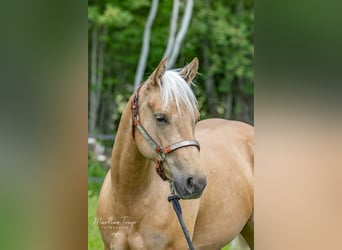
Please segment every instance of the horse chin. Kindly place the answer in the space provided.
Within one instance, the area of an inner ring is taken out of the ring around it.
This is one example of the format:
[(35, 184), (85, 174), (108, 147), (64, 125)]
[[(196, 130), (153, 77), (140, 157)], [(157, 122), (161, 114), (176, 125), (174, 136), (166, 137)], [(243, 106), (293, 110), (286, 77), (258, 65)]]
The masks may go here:
[(197, 199), (201, 197), (201, 194), (197, 194), (187, 195), (181, 196), (181, 195), (177, 193), (180, 198), (184, 200), (195, 199)]
[(175, 182), (174, 184), (176, 192), (176, 193), (180, 198), (184, 200), (191, 199), (195, 199), (200, 198), (202, 194), (204, 189), (199, 192), (190, 193), (183, 187)]

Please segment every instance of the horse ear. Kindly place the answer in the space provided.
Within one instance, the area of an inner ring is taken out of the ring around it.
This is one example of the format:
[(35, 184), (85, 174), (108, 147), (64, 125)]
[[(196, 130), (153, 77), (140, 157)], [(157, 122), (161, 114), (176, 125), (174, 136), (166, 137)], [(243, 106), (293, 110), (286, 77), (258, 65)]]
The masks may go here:
[(195, 77), (198, 70), (199, 62), (196, 56), (189, 64), (184, 67), (180, 73), (181, 77), (188, 83), (190, 83), (194, 78)]
[(150, 79), (151, 77), (152, 83), (153, 85), (158, 83), (159, 80), (161, 82), (162, 77), (166, 71), (167, 59), (168, 58), (164, 58), (159, 64), (152, 74), (151, 73)]

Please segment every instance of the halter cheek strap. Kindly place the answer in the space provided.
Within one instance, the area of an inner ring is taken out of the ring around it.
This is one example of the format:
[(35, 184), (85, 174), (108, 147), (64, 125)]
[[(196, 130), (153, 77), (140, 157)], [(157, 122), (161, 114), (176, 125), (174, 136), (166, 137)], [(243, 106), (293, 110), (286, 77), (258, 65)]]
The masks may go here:
[(165, 174), (163, 166), (163, 161), (165, 161), (167, 155), (172, 152), (183, 147), (196, 146), (200, 151), (200, 143), (196, 140), (186, 140), (175, 143), (165, 147), (161, 147), (150, 135), (145, 128), (141, 125), (140, 120), (139, 114), (138, 99), (138, 94), (140, 89), (142, 86), (141, 84), (136, 91), (132, 103), (132, 136), (135, 141), (135, 127), (146, 140), (157, 154), (156, 167), (156, 173), (160, 176), (162, 180), (167, 181), (165, 180), (171, 181)]

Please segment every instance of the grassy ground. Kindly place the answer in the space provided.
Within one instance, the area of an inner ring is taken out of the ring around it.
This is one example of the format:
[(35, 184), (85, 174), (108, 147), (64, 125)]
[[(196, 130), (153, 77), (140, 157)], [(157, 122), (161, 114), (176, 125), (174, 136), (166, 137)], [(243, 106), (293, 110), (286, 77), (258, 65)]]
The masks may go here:
[[(88, 184), (88, 250), (103, 250), (103, 245), (98, 226), (94, 223), (95, 217), (96, 219), (97, 202), (102, 183), (100, 182), (95, 182), (89, 179)], [(107, 171), (104, 167), (90, 156), (88, 160), (88, 176), (94, 178), (92, 177), (99, 178), (104, 178)]]
[(94, 220), (96, 216), (97, 198), (97, 196), (91, 195), (90, 196), (88, 192), (88, 250), (103, 250), (103, 245), (99, 230), (96, 224), (94, 224)]
[[(89, 180), (88, 185), (88, 250), (103, 250), (103, 245), (99, 230), (96, 224), (93, 223), (96, 217), (97, 202), (99, 193), (102, 183), (97, 183)], [(103, 178), (106, 174), (106, 170), (102, 166), (102, 165), (98, 163), (90, 157), (88, 165), (88, 173), (89, 177)], [(228, 245), (221, 249), (224, 250), (230, 250), (229, 245)]]

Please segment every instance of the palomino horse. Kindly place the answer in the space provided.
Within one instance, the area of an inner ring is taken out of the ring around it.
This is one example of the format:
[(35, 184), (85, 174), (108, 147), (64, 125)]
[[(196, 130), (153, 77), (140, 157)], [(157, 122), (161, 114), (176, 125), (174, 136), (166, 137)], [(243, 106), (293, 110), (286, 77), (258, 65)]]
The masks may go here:
[(254, 129), (247, 124), (219, 119), (209, 119), (198, 122), (199, 114), (195, 97), (190, 87), (192, 80), (198, 71), (198, 60), (196, 58), (178, 73), (174, 71), (166, 71), (166, 59), (163, 60), (151, 75), (132, 96), (122, 115), (113, 150), (110, 169), (104, 181), (98, 203), (98, 222), (105, 248), (119, 250), (129, 249), (174, 250), (189, 249), (171, 204), (166, 200), (170, 192), (169, 183), (161, 179), (172, 181), (180, 198), (184, 219), (196, 250), (203, 249), (213, 250), (222, 248), (241, 233), (249, 246), (253, 249), (253, 202), (254, 198), (253, 171), (254, 152), (253, 147)]

